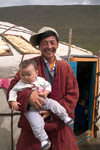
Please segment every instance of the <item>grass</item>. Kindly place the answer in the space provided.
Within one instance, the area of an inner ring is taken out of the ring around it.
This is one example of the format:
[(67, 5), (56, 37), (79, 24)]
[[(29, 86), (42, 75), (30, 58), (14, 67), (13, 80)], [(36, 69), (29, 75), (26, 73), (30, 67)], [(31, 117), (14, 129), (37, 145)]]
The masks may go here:
[(95, 54), (98, 55), (98, 51), (100, 50), (100, 6), (19, 6), (21, 7), (16, 7), (0, 8), (0, 20), (23, 26), (34, 31), (35, 32), (37, 32), (41, 27), (46, 26), (54, 27), (58, 32), (60, 37), (60, 40), (63, 41), (68, 42), (68, 38), (69, 30), (71, 27), (73, 31), (72, 36), (72, 44), (76, 45), (91, 51)]

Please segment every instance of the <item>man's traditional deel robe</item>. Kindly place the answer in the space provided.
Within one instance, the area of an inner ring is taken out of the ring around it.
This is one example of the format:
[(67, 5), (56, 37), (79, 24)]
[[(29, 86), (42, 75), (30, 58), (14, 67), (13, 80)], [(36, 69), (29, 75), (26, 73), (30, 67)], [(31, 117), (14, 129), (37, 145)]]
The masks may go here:
[[(52, 89), (52, 93), (48, 96), (59, 102), (61, 105), (65, 107), (70, 117), (74, 118), (74, 116), (73, 112), (77, 103), (79, 94), (78, 89), (78, 85), (74, 74), (70, 65), (66, 62), (58, 60), (56, 60), (56, 74), (53, 82)], [(53, 115), (53, 117), (52, 121), (45, 121), (45, 129), (50, 139), (52, 144), (50, 150), (78, 150), (78, 147), (75, 138), (74, 134), (71, 127), (66, 127), (64, 124), (57, 116)], [(22, 130), (18, 140), (17, 147), (17, 149), (15, 150), (41, 150), (40, 143), (34, 136), (32, 132), (31, 128), (28, 122), (23, 113), (26, 111), (28, 111), (29, 105), (29, 99), (32, 91), (30, 90), (32, 89), (27, 89), (18, 93), (18, 100), (21, 104), (20, 110), (21, 112), (21, 116), (18, 125)], [(38, 75), (45, 78), (47, 81), (47, 78), (44, 69), (43, 60), (41, 56), (33, 59), (35, 59), (37, 61), (39, 74)], [(9, 89), (8, 92), (9, 94), (9, 90), (19, 81), (19, 73), (17, 73), (15, 77), (12, 81)]]

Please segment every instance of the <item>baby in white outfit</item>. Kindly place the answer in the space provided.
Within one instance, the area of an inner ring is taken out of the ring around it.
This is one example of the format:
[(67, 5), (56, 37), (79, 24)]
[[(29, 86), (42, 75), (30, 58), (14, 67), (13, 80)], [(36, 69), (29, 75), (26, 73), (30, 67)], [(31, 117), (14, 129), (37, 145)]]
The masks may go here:
[[(70, 118), (67, 113), (65, 108), (56, 101), (52, 99), (46, 97), (48, 96), (48, 95), (51, 91), (51, 84), (43, 78), (38, 76), (38, 74), (37, 65), (35, 61), (28, 60), (24, 60), (20, 65), (19, 67), (20, 79), (18, 83), (10, 90), (9, 97), (9, 104), (10, 102), (13, 110), (17, 110), (19, 109), (19, 105), (22, 105), (18, 102), (17, 101), (17, 95), (18, 91), (21, 91), (27, 88), (32, 88), (30, 89), (35, 90), (40, 93), (41, 93), (42, 97), (45, 101), (46, 104), (41, 104), (43, 105), (43, 109), (48, 110), (49, 110), (58, 116), (66, 125), (67, 126), (72, 125), (73, 123), (73, 119)], [(42, 116), (41, 115), (38, 110), (33, 110), (35, 109), (31, 106), (30, 105), (29, 111), (25, 113), (25, 115), (30, 124), (31, 127), (34, 135), (38, 138), (41, 143), (41, 148), (42, 150), (46, 150), (50, 148), (51, 144), (51, 143), (47, 134), (44, 129), (44, 120)]]

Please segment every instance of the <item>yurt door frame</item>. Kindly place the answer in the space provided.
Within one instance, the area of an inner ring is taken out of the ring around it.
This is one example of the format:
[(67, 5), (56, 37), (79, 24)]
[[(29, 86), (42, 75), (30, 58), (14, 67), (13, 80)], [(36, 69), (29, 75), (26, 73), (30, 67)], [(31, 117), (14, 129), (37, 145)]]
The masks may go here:
[[(91, 77), (90, 90), (89, 88), (90, 92), (89, 98), (88, 111), (89, 111), (88, 114), (88, 130), (83, 133), (80, 135), (76, 137), (78, 145), (81, 145), (87, 141), (88, 141), (92, 138), (94, 137), (94, 127), (95, 111), (96, 101), (95, 97), (97, 96), (97, 86), (98, 80), (96, 74), (98, 71), (98, 58), (73, 58), (73, 61), (75, 62), (72, 62), (68, 63), (70, 64), (77, 78), (77, 64), (82, 62), (86, 63), (87, 62), (92, 63)], [(74, 129), (74, 125), (72, 128)]]

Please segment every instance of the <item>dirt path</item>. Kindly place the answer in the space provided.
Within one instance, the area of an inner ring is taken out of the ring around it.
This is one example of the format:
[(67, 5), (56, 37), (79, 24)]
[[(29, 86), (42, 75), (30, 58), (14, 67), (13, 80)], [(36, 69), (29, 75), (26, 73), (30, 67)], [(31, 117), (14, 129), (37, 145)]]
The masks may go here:
[(80, 150), (100, 150), (100, 138), (95, 138), (92, 140), (88, 143), (87, 143), (80, 147)]

